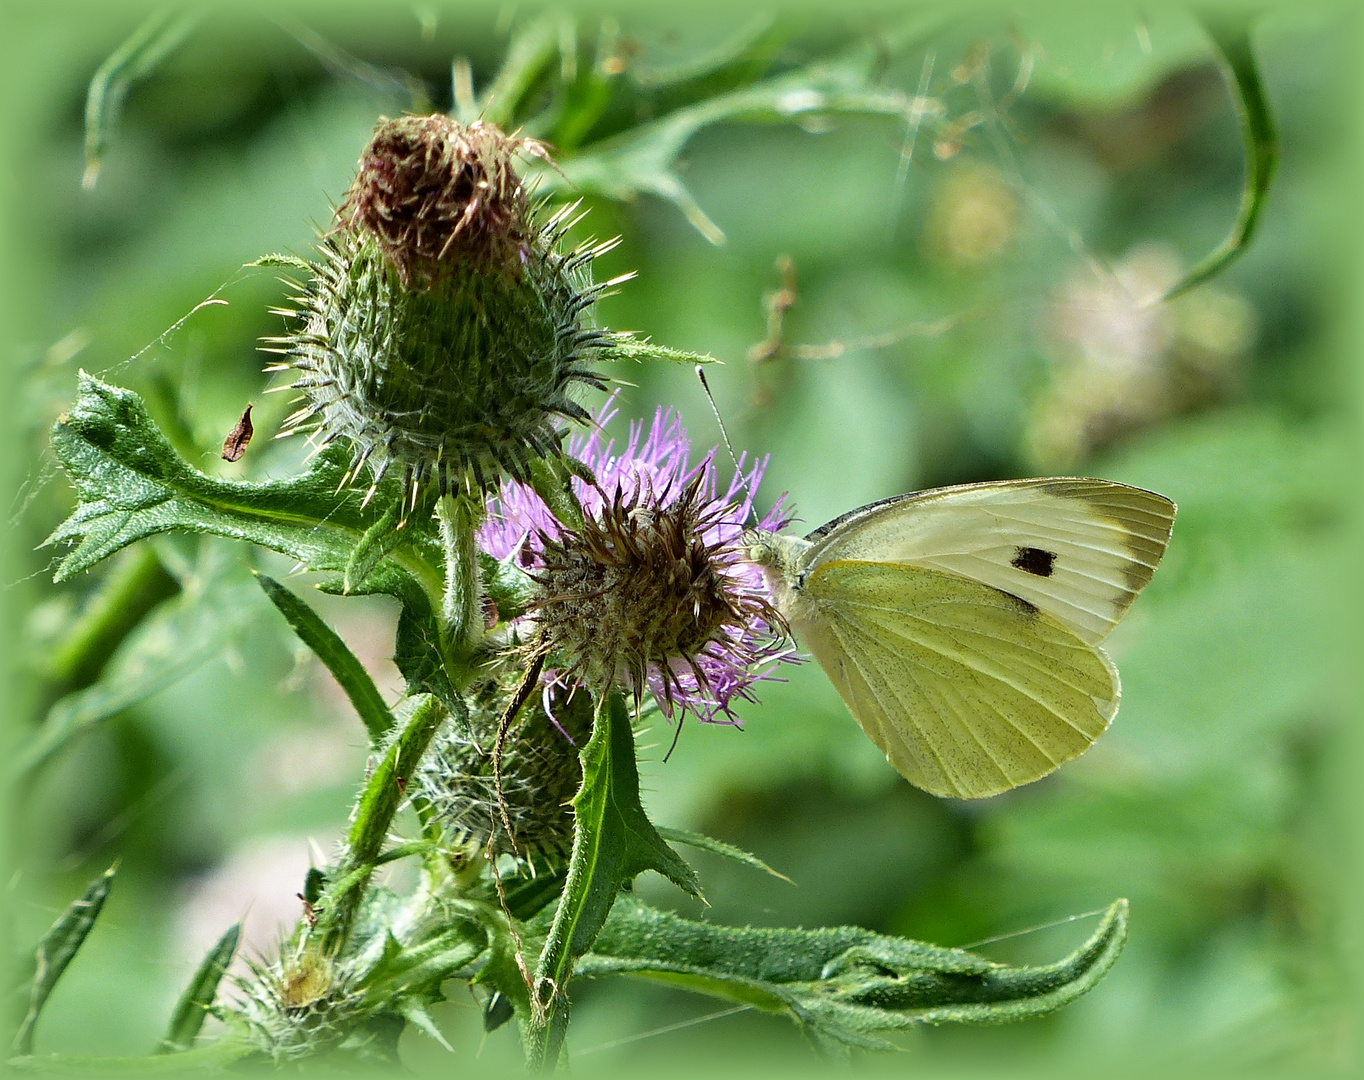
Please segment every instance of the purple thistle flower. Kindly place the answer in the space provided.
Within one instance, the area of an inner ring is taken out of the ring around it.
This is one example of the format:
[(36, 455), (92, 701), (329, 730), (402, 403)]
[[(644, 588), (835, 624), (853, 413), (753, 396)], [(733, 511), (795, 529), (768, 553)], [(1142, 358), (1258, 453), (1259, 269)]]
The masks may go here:
[[(628, 517), (630, 509), (643, 506), (662, 515), (670, 511), (695, 524), (696, 537), (720, 580), (726, 601), (748, 616), (739, 624), (731, 620), (691, 655), (676, 655), (665, 661), (651, 655), (643, 672), (625, 671), (626, 677), (647, 687), (669, 719), (676, 710), (691, 711), (702, 721), (740, 725), (731, 707), (735, 699), (754, 701), (754, 684), (775, 677), (772, 672), (779, 663), (799, 659), (766, 600), (766, 589), (759, 569), (739, 559), (738, 539), (743, 532), (768, 459), (740, 468), (720, 494), (714, 450), (694, 465), (686, 431), (674, 410), (658, 408), (646, 434), (642, 420), (632, 423), (624, 451), (618, 454), (602, 429), (617, 413), (613, 398), (603, 407), (592, 432), (569, 439), (568, 452), (589, 467), (598, 480), (595, 487), (577, 478), (572, 481), (586, 515), (595, 520)], [(546, 541), (554, 548), (567, 533), (529, 486), (509, 481), (489, 503), (489, 515), (480, 531), (480, 546), (502, 561), (514, 554), (533, 576), (544, 565)], [(791, 521), (781, 496), (758, 525), (766, 531), (778, 531)], [(563, 680), (564, 672), (549, 675)]]

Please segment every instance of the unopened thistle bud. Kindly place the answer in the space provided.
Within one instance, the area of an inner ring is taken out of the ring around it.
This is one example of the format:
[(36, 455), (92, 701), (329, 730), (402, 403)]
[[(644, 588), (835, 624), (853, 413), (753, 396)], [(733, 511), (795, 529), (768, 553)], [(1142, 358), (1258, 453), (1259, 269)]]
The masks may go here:
[(416, 778), (418, 792), (444, 827), (448, 845), (473, 853), (513, 854), (533, 864), (553, 869), (563, 864), (570, 850), (574, 824), (571, 803), (583, 777), (578, 753), (590, 734), (593, 713), (589, 695), (554, 685), (528, 702), (502, 744), (500, 768), (495, 765), (496, 733), (490, 723), (481, 742), (453, 730), (429, 753)]
[(345, 437), (355, 450), (350, 479), (368, 465), (375, 485), (391, 470), (400, 471), (409, 499), (427, 478), (436, 478), (441, 492), (490, 488), (502, 473), (524, 479), (532, 458), (559, 452), (560, 419), (585, 420), (588, 414), (572, 397), (576, 385), (602, 386), (590, 364), (607, 337), (591, 325), (589, 307), (614, 281), (592, 285), (589, 263), (612, 244), (588, 244), (567, 252), (559, 250), (572, 208), (544, 217), (530, 203), (514, 163), (518, 155), (548, 157), (542, 144), (509, 136), (483, 121), (464, 126), (442, 115), (381, 120), (367, 148), (298, 302), (296, 332), (272, 341), (297, 371), (305, 404), (286, 422), (284, 434), (310, 428), (320, 444)]
[(270, 964), (250, 963), (250, 975), (236, 980), (241, 995), (240, 1008), (250, 1034), (259, 1047), (277, 1063), (313, 1056), (333, 1048), (343, 1041), (363, 1014), (363, 997), (352, 985), (352, 980), (341, 972), (336, 962), (313, 951), (286, 945), (280, 957)]

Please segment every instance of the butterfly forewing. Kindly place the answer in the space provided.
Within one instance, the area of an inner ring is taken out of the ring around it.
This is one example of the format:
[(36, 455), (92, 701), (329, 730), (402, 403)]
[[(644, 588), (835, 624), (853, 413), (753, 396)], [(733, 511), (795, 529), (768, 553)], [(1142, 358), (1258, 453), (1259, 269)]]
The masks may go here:
[(850, 560), (911, 565), (967, 578), (1021, 598), (1063, 623), (1086, 643), (1102, 642), (1152, 576), (1169, 540), (1175, 505), (1161, 495), (1109, 481), (1073, 478), (1049, 478), (976, 484), (932, 490), (872, 504), (814, 531), (804, 565), (811, 572), (832, 561)]
[(869, 736), (909, 782), (938, 795), (972, 798), (995, 794), (1037, 779), (1086, 750), (1107, 727), (1118, 707), (1119, 685), (1116, 670), (1106, 656), (1046, 612), (986, 585), (903, 564), (836, 561), (823, 563), (806, 577), (796, 628)]

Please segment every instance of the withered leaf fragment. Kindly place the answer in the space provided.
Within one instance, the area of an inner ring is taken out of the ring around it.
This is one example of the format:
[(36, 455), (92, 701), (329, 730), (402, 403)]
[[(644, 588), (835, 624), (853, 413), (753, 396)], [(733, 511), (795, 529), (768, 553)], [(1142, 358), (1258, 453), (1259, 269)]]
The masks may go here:
[(236, 462), (242, 458), (252, 438), (254, 431), (251, 419), (252, 404), (248, 403), (236, 424), (225, 440), (223, 446), (221, 455), (224, 460), (231, 462)]

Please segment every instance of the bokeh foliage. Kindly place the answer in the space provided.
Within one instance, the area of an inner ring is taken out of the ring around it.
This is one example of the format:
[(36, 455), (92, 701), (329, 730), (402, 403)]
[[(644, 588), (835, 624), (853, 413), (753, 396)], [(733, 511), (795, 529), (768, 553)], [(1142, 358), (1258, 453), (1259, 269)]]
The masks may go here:
[[(1126, 697), (1114, 729), (1086, 756), (1040, 784), (976, 805), (937, 800), (906, 787), (864, 739), (812, 663), (743, 712), (746, 731), (690, 726), (666, 765), (667, 730), (640, 751), (646, 800), (656, 820), (730, 840), (796, 881), (796, 885), (692, 851), (718, 922), (778, 926), (848, 923), (948, 944), (969, 944), (1129, 897), (1133, 928), (1125, 956), (1097, 992), (1050, 1019), (996, 1029), (918, 1029), (903, 1041), (922, 1060), (1072, 1060), (1145, 1054), (1225, 1062), (1339, 1062), (1351, 1052), (1339, 936), (1340, 815), (1333, 794), (1347, 705), (1344, 644), (1350, 418), (1342, 402), (1342, 160), (1351, 116), (1341, 100), (1354, 21), (1333, 9), (1257, 19), (1251, 41), (1283, 145), (1278, 177), (1242, 260), (1167, 308), (1141, 307), (1217, 246), (1237, 216), (1244, 153), (1234, 102), (1201, 24), (1184, 10), (942, 15), (618, 11), (536, 21), (536, 12), (419, 5), (410, 10), (296, 8), (273, 17), (209, 13), (125, 96), (94, 189), (83, 191), (85, 85), (143, 13), (91, 7), (77, 21), (20, 12), (27, 133), (16, 201), (26, 292), (9, 425), (21, 448), (9, 594), (21, 661), (12, 695), (21, 728), (57, 706), (101, 719), (23, 790), (11, 911), (15, 941), (28, 944), (115, 857), (122, 863), (100, 924), (55, 992), (37, 1036), (45, 1051), (141, 1053), (154, 1044), (201, 954), (242, 912), (229, 909), (204, 940), (191, 919), (215, 873), (249, 877), (271, 844), (339, 838), (366, 734), (250, 578), (253, 566), (282, 577), (289, 563), (216, 540), (156, 539), (59, 588), (42, 541), (72, 505), (46, 444), (49, 424), (73, 400), (78, 366), (137, 391), (181, 454), (215, 476), (245, 478), (296, 472), (304, 449), (270, 441), (287, 403), (266, 397), (257, 344), (285, 293), (270, 271), (238, 269), (267, 251), (307, 253), (378, 114), (456, 106), (449, 64), (468, 56), (475, 91), (486, 90), (514, 35), (528, 54), (526, 79), (476, 103), (562, 148), (564, 171), (543, 183), (585, 189), (592, 233), (624, 236), (601, 276), (637, 268), (640, 277), (602, 305), (606, 322), (726, 361), (709, 376), (736, 448), (773, 456), (764, 497), (788, 490), (808, 528), (871, 499), (936, 484), (1055, 471), (1100, 475), (1162, 491), (1181, 505), (1167, 562), (1112, 642)], [(585, 1062), (666, 1062), (679, 1053), (797, 1061), (807, 1052), (786, 1027), (743, 1013), (595, 1052)], [(707, 1013), (705, 1000), (618, 980), (582, 986), (569, 1045), (579, 1053)], [(676, 403), (698, 444), (719, 438), (709, 407), (684, 366), (624, 369), (621, 420)], [(359, 653), (381, 660), (392, 639), (392, 604), (312, 599)], [(1041, 963), (1074, 946), (1093, 926), (1077, 923), (987, 945), (998, 959)], [(794, 297), (773, 359), (746, 359), (773, 327), (763, 300), (783, 283), (777, 257), (789, 257)], [(245, 401), (256, 400), (257, 444), (238, 467), (216, 458)], [(437, 1018), (467, 1046), (478, 1042), (478, 1013), (453, 1003)], [(445, 1051), (418, 1032), (404, 1041), (413, 1068), (439, 1071)], [(698, 918), (703, 910), (660, 880), (640, 884), (650, 901)], [(490, 1037), (484, 1058), (517, 1057), (506, 1030)], [(297, 889), (262, 870), (262, 889)], [(876, 89), (849, 93), (848, 71)]]

